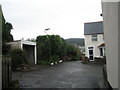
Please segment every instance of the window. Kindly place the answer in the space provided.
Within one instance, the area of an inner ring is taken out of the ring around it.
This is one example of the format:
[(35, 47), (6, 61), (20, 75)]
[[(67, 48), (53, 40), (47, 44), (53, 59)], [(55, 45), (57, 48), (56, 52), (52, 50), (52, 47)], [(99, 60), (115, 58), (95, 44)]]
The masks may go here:
[(92, 41), (97, 41), (98, 40), (97, 35), (98, 34), (94, 34), (93, 36), (92, 34)]
[(103, 50), (104, 49), (100, 48), (100, 56), (103, 56)]
[(94, 56), (94, 50), (93, 52), (94, 47), (88, 47), (88, 52), (89, 50), (88, 55), (89, 53), (89, 59), (92, 60), (93, 60)]
[(93, 47), (88, 47), (88, 49), (93, 49)]

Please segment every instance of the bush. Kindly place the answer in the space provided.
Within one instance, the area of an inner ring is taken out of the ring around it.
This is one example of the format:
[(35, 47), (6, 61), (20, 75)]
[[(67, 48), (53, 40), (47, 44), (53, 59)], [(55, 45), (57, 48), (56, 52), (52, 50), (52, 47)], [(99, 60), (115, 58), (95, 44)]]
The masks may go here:
[(70, 61), (75, 61), (80, 59), (81, 54), (80, 49), (73, 46), (74, 45), (67, 44), (67, 60)]
[(2, 44), (2, 54), (6, 56), (7, 55), (9, 54), (10, 49), (10, 45), (6, 44), (5, 43), (4, 41)]
[(12, 68), (17, 68), (21, 66), (21, 64), (26, 64), (27, 62), (25, 51), (24, 51), (20, 49), (14, 49), (12, 50), (11, 51), (11, 58), (12, 64)]
[(50, 58), (50, 62), (58, 62), (60, 59), (61, 58), (57, 55), (51, 55)]
[[(61, 58), (62, 59), (66, 54), (65, 46), (65, 42), (64, 39), (63, 39), (58, 35), (46, 35), (44, 36), (38, 36), (36, 40), (37, 44), (37, 59), (40, 60), (47, 60), (45, 61), (49, 60), (48, 61), (52, 58), (52, 59), (57, 58)], [(56, 55), (55, 57), (53, 56)]]
[(81, 54), (80, 49), (75, 47), (72, 45), (66, 43), (65, 40), (58, 35), (47, 35), (43, 36), (38, 36), (36, 40), (37, 44), (37, 60), (39, 60), (38, 63), (41, 62), (42, 64), (43, 60), (46, 62), (57, 62), (57, 61), (62, 59), (63, 60), (67, 60), (67, 56), (68, 58), (68, 60), (79, 60), (81, 56)]
[(43, 65), (49, 65), (51, 63), (48, 61), (44, 60), (40, 60), (39, 59), (38, 64)]

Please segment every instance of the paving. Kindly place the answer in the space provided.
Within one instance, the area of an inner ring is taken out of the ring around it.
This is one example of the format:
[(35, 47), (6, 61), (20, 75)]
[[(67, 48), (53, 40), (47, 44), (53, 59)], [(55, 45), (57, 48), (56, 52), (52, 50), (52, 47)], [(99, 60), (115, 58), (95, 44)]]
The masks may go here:
[(71, 61), (69, 62), (65, 62), (52, 66), (48, 65), (44, 66), (38, 66), (38, 68), (32, 71), (24, 72), (13, 72), (13, 79), (15, 79), (19, 80), (20, 86), (23, 88), (99, 88), (99, 81), (103, 78), (102, 73), (102, 65), (92, 64), (83, 64), (79, 61)]

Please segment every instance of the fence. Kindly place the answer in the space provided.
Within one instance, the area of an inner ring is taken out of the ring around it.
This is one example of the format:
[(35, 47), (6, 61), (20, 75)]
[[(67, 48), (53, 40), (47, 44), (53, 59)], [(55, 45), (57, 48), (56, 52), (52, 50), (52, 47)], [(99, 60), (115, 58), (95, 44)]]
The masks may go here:
[(11, 59), (9, 58), (2, 58), (2, 87), (3, 89), (8, 88), (12, 80), (12, 76), (11, 65)]

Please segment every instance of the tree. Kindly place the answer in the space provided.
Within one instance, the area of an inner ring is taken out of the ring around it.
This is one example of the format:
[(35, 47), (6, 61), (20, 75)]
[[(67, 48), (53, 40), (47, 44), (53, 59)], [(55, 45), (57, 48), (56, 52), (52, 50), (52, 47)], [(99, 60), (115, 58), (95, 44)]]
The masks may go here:
[(50, 41), (48, 37), (46, 36), (38, 36), (36, 40), (37, 44), (37, 59), (40, 60), (49, 60), (51, 54)]
[(71, 60), (79, 60), (81, 53), (80, 54), (80, 49), (73, 46), (74, 45), (67, 44), (67, 50), (66, 48), (67, 53), (67, 57), (69, 57), (66, 59)]
[(51, 53), (52, 55), (56, 55), (60, 56), (60, 54), (63, 42), (62, 41), (62, 40), (59, 35), (50, 35), (49, 38), (50, 38), (51, 48)]
[(67, 47), (66, 41), (62, 38), (61, 37), (62, 43), (62, 45), (60, 51), (61, 49), (60, 54), (60, 59), (64, 60), (66, 55), (67, 55), (66, 45)]
[(62, 52), (64, 48), (63, 41), (59, 35), (47, 35), (43, 36), (38, 36), (36, 41), (37, 43), (37, 52), (38, 56), (37, 54), (38, 60), (44, 60), (49, 61), (53, 60), (53, 61), (61, 59), (64, 55), (62, 55)]
[(11, 31), (13, 28), (12, 24), (8, 22), (6, 22), (3, 29), (2, 34), (2, 41), (5, 42), (9, 42), (13, 41), (13, 37), (11, 33)]
[(58, 35), (45, 35), (43, 36), (38, 36), (36, 41), (37, 43), (37, 57), (38, 61), (45, 60), (47, 62), (55, 62), (61, 59), (64, 60), (66, 60), (66, 56), (68, 56), (68, 57), (72, 59), (70, 60), (78, 60), (80, 55), (80, 49), (74, 47), (73, 45), (67, 44), (65, 40)]
[(5, 44), (8, 42), (9, 42), (13, 41), (13, 37), (11, 33), (11, 29), (13, 29), (13, 27), (11, 23), (7, 22), (5, 24), (5, 20), (3, 18), (3, 22), (2, 33), (2, 54), (4, 55), (9, 53), (10, 47), (10, 46)]

